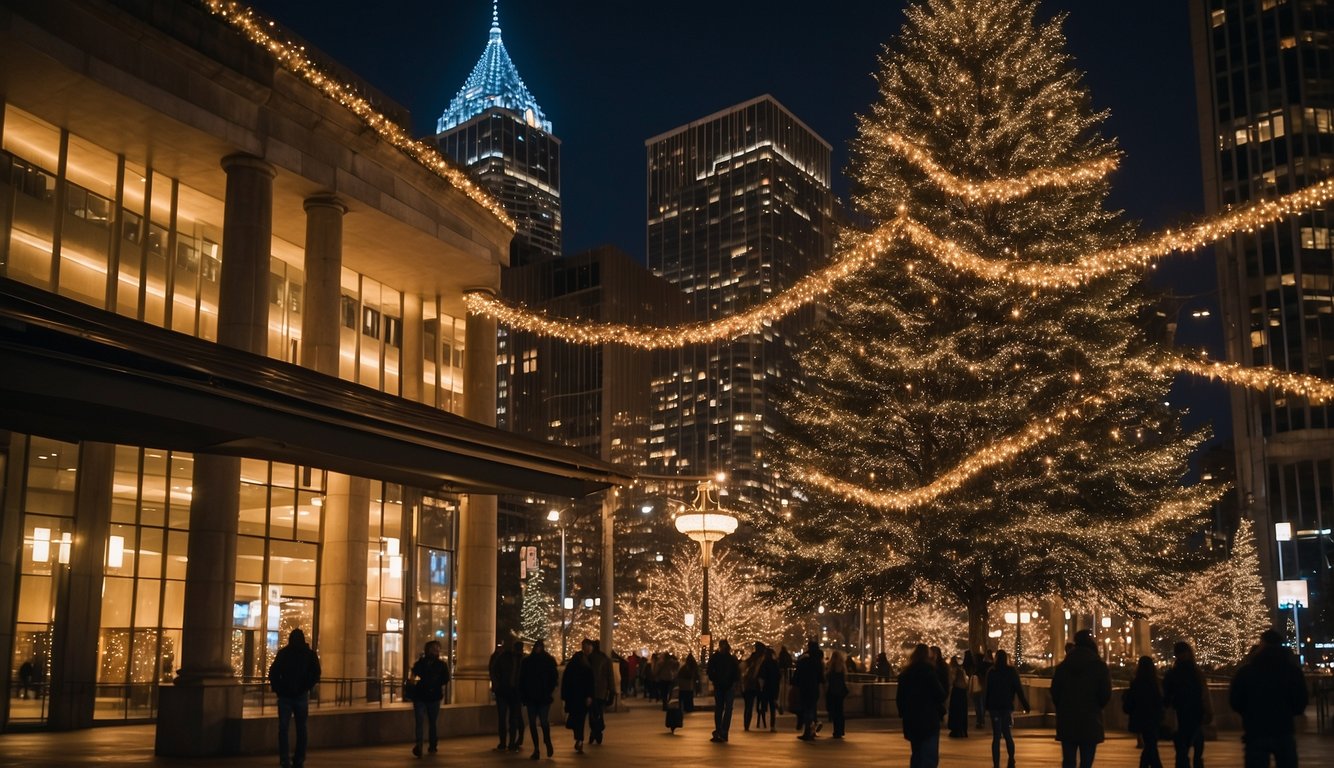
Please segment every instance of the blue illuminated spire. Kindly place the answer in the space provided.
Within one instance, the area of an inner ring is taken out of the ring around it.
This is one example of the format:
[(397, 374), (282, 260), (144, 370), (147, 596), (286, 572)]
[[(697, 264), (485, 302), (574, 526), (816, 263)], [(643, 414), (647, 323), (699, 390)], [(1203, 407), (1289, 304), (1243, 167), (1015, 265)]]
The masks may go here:
[(465, 122), (492, 107), (499, 107), (513, 112), (530, 125), (551, 133), (552, 126), (520, 77), (502, 41), (498, 15), (498, 0), (493, 0), (493, 16), (487, 45), (467, 80), (437, 122), (437, 132), (443, 132)]

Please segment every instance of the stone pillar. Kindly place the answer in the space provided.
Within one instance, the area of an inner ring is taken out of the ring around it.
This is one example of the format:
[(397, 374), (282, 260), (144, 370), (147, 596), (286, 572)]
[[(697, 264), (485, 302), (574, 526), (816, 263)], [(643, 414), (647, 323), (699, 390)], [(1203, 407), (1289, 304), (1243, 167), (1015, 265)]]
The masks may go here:
[[(182, 633), (182, 662), (174, 685), (161, 688), (155, 750), (159, 755), (198, 756), (222, 754), (235, 748), (229, 736), (228, 722), (241, 718), (242, 692), (234, 677), (231, 661), (232, 608), (235, 595), (236, 542), (238, 527), (240, 464), (239, 458), (201, 454), (195, 456)], [(218, 343), (261, 355), (268, 351), (268, 288), (270, 269), (273, 167), (256, 157), (232, 154), (221, 162), (227, 174), (223, 231)]]
[[(489, 696), (488, 662), (495, 645), (497, 578), (497, 496), (473, 493), (463, 498), (460, 511), (458, 601), (456, 617), (458, 640), (455, 657), (454, 703), (485, 703)], [(465, 342), (465, 417), (487, 425), (495, 425), (496, 375), (496, 324), (494, 320), (470, 314), (467, 319)]]
[(104, 562), (110, 521), (115, 457), (115, 445), (103, 443), (81, 443), (80, 448), (75, 496), (74, 534), (68, 564), (57, 566), (57, 597), (53, 624), (48, 725), (52, 730), (71, 730), (91, 727), (93, 723), (97, 675)]
[(1151, 624), (1146, 618), (1134, 618), (1131, 639), (1132, 657), (1137, 661), (1139, 657), (1144, 655), (1153, 656), (1154, 652), (1151, 636)]
[(305, 282), (304, 305), (302, 309), (302, 366), (336, 377), (339, 371), (342, 240), (342, 219), (347, 209), (337, 198), (330, 196), (309, 197), (304, 203), (307, 219), (305, 256), (304, 260)]
[[(423, 301), (420, 295), (406, 291), (403, 295), (403, 334), (400, 367), (402, 387), (402, 397), (413, 402), (428, 402), (423, 398), (424, 384), (423, 364), (425, 355), (423, 327)], [(434, 404), (433, 397), (428, 404)]]
[[(323, 514), (323, 534), (319, 593), (320, 599), (318, 647), (324, 677), (362, 678), (366, 676), (366, 601), (368, 554), (368, 508), (370, 497), (370, 481), (333, 472), (328, 474)], [(355, 697), (363, 692), (359, 686), (351, 695)]]

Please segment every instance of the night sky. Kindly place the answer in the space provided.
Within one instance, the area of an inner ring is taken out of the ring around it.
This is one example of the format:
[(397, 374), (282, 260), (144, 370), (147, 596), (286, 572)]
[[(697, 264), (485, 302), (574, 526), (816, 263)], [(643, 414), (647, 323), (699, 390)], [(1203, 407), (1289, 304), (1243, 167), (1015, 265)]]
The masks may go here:
[[(683, 0), (662, 6), (630, 0), (500, 0), (500, 21), (507, 50), (562, 142), (562, 199), (566, 253), (610, 242), (643, 261), (645, 233), (645, 139), (764, 93), (770, 93), (832, 145), (835, 194), (846, 200), (845, 169), (856, 116), (876, 99), (877, 55), (902, 27), (904, 1), (828, 0)], [(1065, 36), (1098, 108), (1110, 110), (1104, 133), (1118, 138), (1126, 157), (1115, 176), (1112, 202), (1148, 230), (1185, 223), (1203, 212), (1200, 154), (1187, 10), (1185, 0), (1045, 0), (1039, 7), (1043, 18), (1066, 12)], [(382, 0), (374, 4), (341, 0), (255, 0), (252, 4), (353, 70), (411, 111), (415, 134), (433, 134), (436, 120), (467, 77), (486, 44), (491, 12), (489, 0)], [(1214, 305), (1215, 276), (1212, 256), (1180, 257), (1159, 267), (1156, 282), (1182, 295), (1200, 295), (1191, 307)], [(1225, 393), (1214, 384), (1179, 384), (1172, 397), (1191, 408), (1190, 424), (1212, 420), (1217, 433), (1228, 434)], [(1183, 315), (1180, 343), (1222, 351), (1217, 309), (1207, 321)]]

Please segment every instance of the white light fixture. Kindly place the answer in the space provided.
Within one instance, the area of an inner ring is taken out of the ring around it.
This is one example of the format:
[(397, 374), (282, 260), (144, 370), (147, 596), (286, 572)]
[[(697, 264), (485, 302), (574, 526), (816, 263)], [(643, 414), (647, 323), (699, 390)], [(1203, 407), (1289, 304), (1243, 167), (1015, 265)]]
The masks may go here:
[(1112, 618), (1109, 616), (1103, 616), (1101, 619), (1101, 626), (1104, 628), (1110, 628), (1112, 625)]
[(563, 606), (565, 610), (572, 610), (574, 606), (574, 599), (571, 597), (566, 597), (564, 600), (564, 606)]
[(48, 562), (50, 558), (50, 551), (51, 531), (49, 528), (37, 527), (33, 531), (32, 558), (33, 562)]
[(1279, 542), (1286, 542), (1292, 540), (1292, 526), (1290, 522), (1281, 522), (1275, 524), (1275, 539)]
[(389, 618), (386, 620), (385, 627), (386, 631), (392, 633), (397, 633), (402, 631), (403, 625), (404, 623), (402, 619), (394, 618)]
[(124, 537), (117, 535), (111, 535), (108, 540), (107, 567), (118, 569), (123, 567), (124, 563)]
[(1003, 636), (1003, 630), (994, 630), (988, 633), (988, 637), (992, 639), (997, 639)]
[(68, 532), (62, 532), (60, 540), (58, 554), (58, 562), (63, 565), (68, 565), (70, 561), (70, 555), (72, 543), (72, 534)]
[(684, 619), (685, 625), (689, 628), (695, 626), (695, 614), (690, 612), (684, 613)]
[(548, 512), (547, 516), (547, 520), (551, 522), (560, 522), (560, 511), (552, 509)]
[(640, 510), (642, 514), (646, 515), (651, 514), (653, 510), (653, 506), (650, 504), (644, 504)]
[(591, 608), (594, 606), (594, 602), (592, 598), (584, 598), (584, 608)]
[(1018, 614), (1012, 611), (1010, 612), (1004, 612), (1004, 619), (1005, 623), (1010, 624), (1014, 624), (1018, 623)]

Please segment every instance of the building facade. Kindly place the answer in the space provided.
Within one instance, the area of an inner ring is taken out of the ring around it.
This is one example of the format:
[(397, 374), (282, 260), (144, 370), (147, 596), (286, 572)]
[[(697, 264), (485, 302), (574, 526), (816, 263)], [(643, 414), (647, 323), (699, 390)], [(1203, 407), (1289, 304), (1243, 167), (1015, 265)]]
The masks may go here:
[[(708, 321), (743, 311), (784, 290), (829, 258), (832, 246), (833, 199), (830, 187), (830, 146), (769, 95), (765, 95), (647, 140), (647, 249), (649, 269), (686, 293), (695, 320)], [(725, 486), (734, 503), (771, 512), (779, 511), (781, 488), (766, 455), (776, 427), (770, 396), (779, 380), (796, 376), (790, 353), (796, 331), (812, 321), (814, 310), (809, 308), (756, 334), (726, 343), (692, 346), (676, 354), (654, 377), (655, 416), (650, 443), (650, 464), (665, 474), (710, 475), (721, 470), (730, 476)]]
[[(267, 666), (292, 629), (302, 628), (323, 659), (326, 701), (388, 701), (422, 643), (438, 638), (455, 662), (455, 702), (487, 701), (486, 663), (495, 639), (496, 494), (516, 490), (578, 497), (605, 485), (610, 476), (581, 455), (495, 430), (495, 323), (465, 315), (464, 291), (498, 289), (512, 231), (494, 203), (469, 192), (372, 130), (377, 114), (405, 124), (407, 113), (309, 48), (305, 60), (369, 99), (365, 114), (345, 106), (275, 57), (253, 30), (227, 20), (211, 5), (167, 0), (15, 0), (0, 19), (0, 370), (0, 574), (0, 652), (10, 663), (0, 694), (0, 727), (83, 728), (103, 720), (158, 719), (158, 752), (181, 755), (258, 748), (237, 738), (249, 706), (262, 701)], [(286, 31), (269, 24), (258, 29), (282, 43)], [(33, 686), (13, 689), (26, 665)]]
[[(663, 354), (618, 344), (582, 345), (508, 328), (498, 340), (499, 388), (498, 426), (535, 439), (568, 446), (639, 475), (649, 469), (652, 372)], [(613, 574), (617, 593), (636, 593), (642, 585), (642, 575), (670, 545), (662, 542), (678, 538), (665, 505), (644, 485), (621, 490), (609, 508), (596, 498), (573, 504), (540, 497), (501, 497), (501, 540), (516, 554), (531, 546), (537, 547), (545, 584), (561, 611), (560, 597), (572, 597), (570, 631), (587, 629), (600, 611), (585, 611), (584, 601), (604, 599), (604, 567)], [(606, 246), (555, 260), (506, 269), (502, 276), (502, 296), (553, 316), (636, 326), (666, 324), (685, 317), (685, 302), (681, 292), (616, 248)], [(517, 554), (502, 558), (500, 572), (501, 594), (511, 594), (528, 572)], [(520, 631), (518, 604), (501, 608), (501, 630)], [(562, 559), (565, 567), (565, 593), (560, 594), (558, 579)], [(546, 520), (552, 508), (561, 514), (558, 521)], [(606, 538), (609, 518), (611, 539)]]
[[(1192, 0), (1190, 5), (1207, 207), (1212, 211), (1294, 191), (1330, 176), (1334, 161), (1334, 9), (1316, 0)], [(1266, 581), (1304, 579), (1311, 605), (1299, 610), (1302, 635), (1320, 641), (1330, 638), (1334, 511), (1334, 408), (1275, 392), (1256, 392), (1237, 388), (1232, 395), (1239, 507), (1253, 518)], [(1328, 379), (1334, 376), (1334, 243), (1330, 211), (1319, 211), (1270, 225), (1255, 233), (1237, 236), (1217, 246), (1219, 286), (1228, 359), (1249, 366), (1269, 366)], [(1290, 527), (1291, 540), (1277, 534)]]
[(560, 141), (552, 134), (552, 125), (523, 82), (502, 41), (497, 9), (493, 4), (493, 18), (487, 44), (473, 71), (438, 121), (436, 141), (442, 152), (470, 170), (504, 207), (518, 225), (511, 246), (511, 265), (518, 266), (561, 256)]

